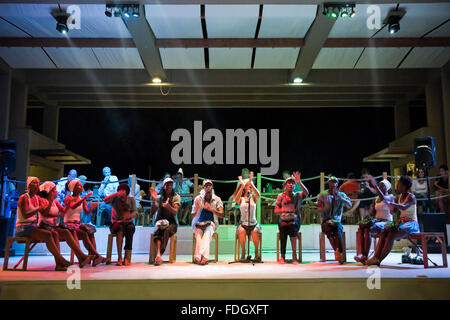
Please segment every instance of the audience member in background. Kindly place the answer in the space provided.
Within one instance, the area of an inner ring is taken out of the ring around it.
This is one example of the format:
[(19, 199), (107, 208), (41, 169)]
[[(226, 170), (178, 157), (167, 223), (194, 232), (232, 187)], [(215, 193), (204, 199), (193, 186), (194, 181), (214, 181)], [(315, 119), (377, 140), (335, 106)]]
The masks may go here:
[(355, 200), (352, 207), (347, 213), (349, 215), (353, 215), (355, 210), (359, 207), (360, 202), (361, 201), (357, 200), (360, 192), (360, 184), (356, 179), (356, 175), (352, 172), (351, 172), (347, 174), (347, 178), (348, 180), (342, 184), (339, 188), (339, 191), (344, 192), (351, 200)]
[[(100, 186), (99, 191), (99, 196), (103, 198), (117, 192), (117, 187), (118, 189), (119, 184), (117, 176), (111, 174), (111, 169), (108, 167), (104, 167), (103, 172), (104, 178)], [(112, 210), (111, 205), (102, 202), (99, 209), (105, 225), (111, 225), (111, 216)]]
[(192, 226), (196, 242), (194, 254), (194, 259), (199, 264), (204, 265), (209, 261), (210, 243), (214, 233), (219, 224), (218, 218), (224, 216), (224, 210), (221, 198), (214, 194), (213, 185), (212, 180), (203, 180), (203, 190), (194, 200), (192, 211)]
[(320, 194), (318, 200), (318, 210), (322, 216), (322, 232), (325, 233), (330, 242), (335, 252), (335, 258), (340, 264), (344, 264), (343, 249), (343, 237), (342, 239), (343, 227), (341, 222), (344, 206), (350, 209), (352, 205), (349, 197), (344, 193), (338, 191), (338, 179), (331, 175), (328, 179), (328, 183), (329, 189), (321, 193)]
[(160, 180), (160, 182), (156, 185), (155, 190), (158, 193), (156, 194), (160, 194), (163, 187), (163, 181), (166, 179), (171, 177), (169, 173), (165, 173), (164, 177)]
[(78, 239), (74, 233), (74, 235), (67, 229), (60, 227), (58, 223), (58, 217), (63, 217), (66, 208), (61, 205), (56, 199), (57, 195), (56, 186), (52, 181), (47, 181), (41, 185), (39, 195), (41, 199), (41, 205), (45, 209), (39, 211), (39, 228), (46, 230), (51, 232), (59, 252), (60, 250), (59, 242), (62, 240), (66, 242), (77, 257), (79, 264), (80, 269), (91, 262), (91, 257), (84, 254), (80, 248)]
[[(446, 212), (445, 203), (449, 202), (448, 201), (449, 187), (449, 177), (448, 166), (444, 164), (439, 167), (439, 175), (444, 177), (439, 178), (435, 181), (434, 185), (436, 189), (435, 191), (435, 195), (442, 198), (438, 198), (437, 201), (440, 212)], [(445, 198), (440, 196), (444, 196), (447, 195), (447, 197)]]
[(52, 232), (37, 227), (37, 213), (46, 209), (45, 204), (40, 204), (40, 198), (37, 194), (39, 190), (39, 186), (40, 182), (38, 178), (29, 176), (26, 183), (27, 192), (19, 197), (18, 203), (15, 236), (18, 237), (27, 237), (36, 242), (45, 242), (47, 248), (54, 257), (56, 265), (55, 271), (65, 271), (70, 264), (70, 262), (64, 259), (58, 250), (58, 246), (55, 242)]
[[(288, 235), (291, 242), (293, 260), (293, 264), (298, 264), (296, 255), (297, 249), (297, 235), (300, 229), (301, 223), (301, 211), (300, 211), (302, 200), (309, 195), (308, 190), (301, 181), (301, 173), (297, 171), (287, 178), (284, 183), (285, 191), (277, 196), (274, 212), (279, 215), (279, 219), (278, 226), (280, 234), (281, 250), (281, 257), (278, 263), (283, 264), (285, 263), (285, 257), (287, 241)], [(303, 191), (297, 192), (294, 191), (296, 185), (300, 186)]]
[(361, 172), (361, 179), (366, 179), (360, 182), (360, 192), (358, 198), (360, 201), (359, 205), (360, 219), (361, 221), (368, 217), (369, 217), (372, 208), (371, 207), (373, 203), (373, 199), (376, 195), (376, 190), (372, 187), (371, 187), (367, 177), (371, 174), (368, 169), (364, 168)]
[(239, 240), (239, 244), (241, 247), (241, 260), (246, 260), (245, 249), (246, 237), (249, 237), (254, 243), (256, 255), (255, 256), (255, 260), (260, 260), (259, 252), (258, 248), (260, 236), (261, 231), (261, 227), (256, 218), (256, 204), (260, 196), (259, 192), (253, 183), (253, 172), (250, 172), (248, 179), (244, 180), (242, 176), (238, 177), (240, 184), (235, 194), (235, 202), (239, 204), (240, 214), (240, 221), (236, 230)]
[(191, 193), (191, 189), (194, 185), (190, 180), (184, 179), (183, 172), (182, 168), (180, 168), (176, 174), (174, 184), (174, 189), (177, 194), (181, 196), (181, 203), (177, 213), (178, 219), (180, 225), (188, 225), (188, 218), (189, 210), (192, 206), (192, 196), (185, 196), (183, 195)]
[(75, 169), (71, 169), (69, 172), (67, 177), (62, 177), (58, 183), (57, 182), (56, 188), (58, 195), (57, 194), (57, 199), (60, 203), (64, 203), (64, 201), (65, 197), (70, 194), (69, 193), (67, 187), (68, 183), (72, 180), (77, 178), (77, 172)]
[(407, 176), (401, 176), (396, 187), (399, 196), (395, 198), (395, 201), (391, 203), (387, 202), (387, 204), (399, 210), (400, 210), (400, 218), (395, 225), (393, 222), (387, 222), (384, 227), (384, 229), (380, 234), (380, 235), (377, 247), (372, 258), (366, 261), (366, 265), (379, 265), (385, 259), (392, 249), (394, 241), (405, 238), (410, 234), (420, 232), (417, 218), (416, 199), (414, 195), (408, 191), (411, 187), (413, 181)]
[(425, 173), (424, 169), (420, 168), (419, 168), (417, 173), (418, 179), (414, 179), (412, 183), (411, 192), (412, 193), (416, 196), (417, 201), (422, 205), (422, 211), (425, 212), (430, 212), (434, 211), (433, 207), (432, 206), (431, 201), (428, 201), (428, 188), (427, 181), (425, 178)]
[(181, 200), (179, 195), (175, 193), (173, 186), (173, 180), (170, 178), (166, 178), (163, 182), (163, 187), (159, 195), (157, 195), (155, 190), (151, 189), (150, 192), (152, 199), (152, 214), (156, 213), (156, 229), (154, 233), (154, 241), (156, 245), (157, 253), (155, 260), (155, 265), (160, 265), (163, 261), (162, 256), (166, 248), (169, 238), (176, 234), (178, 225), (176, 217)]
[[(105, 198), (103, 202), (111, 204), (112, 208), (112, 224), (110, 227), (111, 234), (116, 234), (121, 233), (125, 239), (125, 254), (123, 260), (123, 265), (128, 266), (131, 262), (133, 237), (135, 232), (135, 226), (133, 223), (133, 219), (135, 218), (137, 210), (135, 197), (130, 194), (130, 188), (127, 183), (121, 183), (118, 188), (117, 192)], [(116, 237), (117, 241), (118, 255), (118, 260), (117, 265), (122, 265), (122, 244), (123, 238)]]
[(381, 180), (376, 188), (376, 182), (373, 177), (369, 176), (372, 186), (375, 186), (378, 194), (377, 198), (373, 200), (376, 213), (374, 219), (369, 217), (363, 220), (359, 225), (357, 236), (357, 242), (359, 245), (360, 250), (354, 258), (356, 261), (364, 264), (368, 257), (370, 249), (372, 237), (379, 237), (379, 234), (384, 230), (386, 223), (394, 221), (393, 220), (392, 212), (394, 207), (390, 204), (394, 201), (394, 196), (390, 194), (391, 187), (391, 183), (386, 179)]

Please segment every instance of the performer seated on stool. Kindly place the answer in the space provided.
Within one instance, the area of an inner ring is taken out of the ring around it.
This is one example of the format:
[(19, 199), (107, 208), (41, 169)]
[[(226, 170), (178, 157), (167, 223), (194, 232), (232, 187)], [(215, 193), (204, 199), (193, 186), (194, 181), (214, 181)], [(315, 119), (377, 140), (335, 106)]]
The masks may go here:
[[(375, 219), (369, 218), (365, 218), (359, 225), (357, 241), (362, 252), (357, 252), (357, 255), (354, 257), (355, 261), (363, 263), (367, 260), (370, 249), (372, 237), (379, 237), (380, 234), (384, 229), (387, 222), (392, 222), (393, 218), (392, 214), (393, 208), (391, 204), (395, 197), (389, 193), (391, 189), (391, 184), (387, 179), (379, 182), (376, 189), (379, 194), (377, 198), (373, 200), (375, 212)], [(376, 185), (376, 180), (371, 176), (369, 176), (370, 180), (375, 187)]]
[(401, 176), (397, 184), (396, 191), (401, 195), (395, 198), (395, 202), (387, 203), (400, 210), (400, 217), (396, 224), (392, 222), (387, 222), (384, 229), (380, 234), (378, 245), (372, 258), (366, 261), (366, 265), (380, 265), (381, 261), (389, 254), (393, 246), (394, 240), (399, 240), (405, 238), (410, 234), (420, 232), (419, 225), (417, 221), (417, 202), (414, 194), (408, 192), (412, 184), (412, 179), (406, 176)]
[(41, 204), (40, 198), (37, 194), (40, 182), (38, 178), (29, 176), (26, 184), (28, 192), (20, 196), (18, 202), (15, 237), (27, 237), (36, 242), (45, 242), (48, 249), (54, 257), (56, 265), (55, 271), (66, 271), (68, 266), (70, 265), (70, 262), (63, 258), (58, 249), (58, 247), (51, 232), (37, 227), (37, 215), (38, 211), (42, 211), (45, 209), (44, 204)]
[(181, 200), (179, 195), (175, 193), (173, 186), (173, 180), (170, 178), (166, 178), (163, 182), (163, 187), (159, 195), (157, 197), (155, 189), (151, 188), (151, 195), (153, 200), (152, 205), (152, 216), (157, 210), (156, 219), (156, 225), (157, 229), (154, 233), (154, 239), (157, 249), (157, 255), (155, 259), (155, 265), (160, 265), (163, 261), (162, 257), (170, 237), (176, 234), (178, 225), (176, 218), (177, 213)]
[(341, 220), (344, 207), (351, 208), (352, 204), (349, 197), (344, 193), (338, 191), (338, 179), (331, 175), (328, 179), (328, 183), (329, 189), (320, 194), (318, 200), (318, 211), (321, 212), (322, 218), (322, 232), (324, 232), (328, 238), (335, 252), (335, 259), (341, 264), (345, 263), (344, 262), (342, 242), (343, 243), (342, 237), (343, 227), (341, 223)]
[(58, 220), (59, 217), (64, 217), (65, 208), (56, 200), (57, 196), (57, 191), (55, 183), (47, 181), (41, 185), (39, 195), (41, 198), (41, 203), (45, 209), (39, 211), (39, 228), (45, 230), (50, 231), (59, 250), (60, 248), (59, 244), (60, 240), (66, 241), (67, 245), (73, 250), (79, 262), (79, 267), (81, 268), (86, 265), (91, 263), (91, 257), (84, 254), (80, 248), (78, 238), (71, 234), (69, 230), (59, 227)]
[[(136, 200), (133, 195), (129, 196), (130, 192), (130, 189), (127, 183), (121, 183), (118, 188), (116, 193), (108, 196), (104, 199), (104, 203), (110, 203), (112, 207), (112, 224), (109, 231), (113, 234), (122, 233), (125, 239), (125, 254), (123, 262), (123, 265), (128, 266), (131, 262), (133, 236), (135, 232), (135, 226), (133, 223), (133, 219), (135, 218), (137, 210), (136, 205)], [(122, 264), (122, 257), (119, 255), (117, 265)]]
[(204, 265), (209, 261), (210, 243), (215, 230), (219, 224), (218, 217), (224, 217), (224, 212), (223, 205), (220, 197), (215, 195), (213, 189), (213, 184), (211, 180), (203, 180), (203, 189), (200, 193), (194, 200), (192, 211), (192, 226), (195, 234), (196, 244), (194, 256), (195, 261), (199, 264)]
[(82, 240), (84, 245), (88, 251), (90, 255), (95, 257), (92, 263), (92, 267), (102, 263), (106, 263), (109, 261), (100, 255), (96, 250), (95, 234), (96, 230), (94, 226), (90, 224), (82, 224), (80, 220), (81, 218), (81, 211), (84, 210), (85, 214), (89, 214), (97, 208), (98, 203), (91, 203), (90, 208), (87, 207), (86, 199), (94, 193), (90, 192), (85, 196), (80, 198), (80, 195), (83, 191), (83, 186), (79, 180), (72, 180), (68, 186), (69, 191), (72, 192), (72, 196), (67, 196), (65, 199), (65, 210), (64, 223), (60, 227), (67, 229), (76, 234), (77, 238)]
[[(296, 246), (297, 242), (297, 234), (299, 231), (301, 223), (301, 213), (300, 209), (302, 201), (309, 193), (307, 189), (301, 181), (301, 173), (297, 171), (291, 176), (286, 179), (283, 184), (285, 192), (279, 194), (276, 201), (274, 212), (280, 215), (278, 226), (280, 234), (281, 250), (281, 257), (278, 263), (283, 264), (285, 263), (285, 256), (287, 240), (287, 236), (290, 237), (293, 254), (293, 264), (298, 264), (296, 254), (297, 250)], [(301, 192), (294, 192), (296, 185), (300, 186), (302, 190)]]
[(239, 241), (242, 251), (241, 260), (245, 260), (245, 250), (246, 236), (250, 237), (255, 246), (256, 255), (255, 260), (262, 260), (258, 253), (259, 235), (261, 232), (261, 227), (256, 219), (256, 204), (260, 196), (259, 192), (253, 183), (253, 172), (250, 172), (248, 181), (244, 183), (242, 176), (238, 177), (240, 183), (235, 195), (235, 200), (238, 205), (239, 203), (240, 215), (240, 221), (237, 227), (237, 232), (239, 236)]

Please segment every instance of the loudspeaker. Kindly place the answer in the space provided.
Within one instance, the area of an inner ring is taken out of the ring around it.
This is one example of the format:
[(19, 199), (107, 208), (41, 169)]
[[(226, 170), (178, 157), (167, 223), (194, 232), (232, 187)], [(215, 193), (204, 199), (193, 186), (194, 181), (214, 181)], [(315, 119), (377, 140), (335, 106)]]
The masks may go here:
[[(448, 247), (447, 239), (446, 218), (446, 213), (424, 213), (418, 215), (420, 230), (423, 232), (441, 232), (445, 234), (445, 241)], [(427, 248), (428, 252), (433, 253), (440, 253), (440, 243), (430, 240), (427, 244)]]
[(415, 163), (417, 168), (431, 168), (436, 167), (436, 151), (434, 141), (434, 137), (428, 136), (429, 137), (414, 138), (414, 147)]
[(4, 174), (7, 175), (15, 171), (16, 165), (16, 141), (14, 140), (0, 140), (0, 173), (3, 169)]

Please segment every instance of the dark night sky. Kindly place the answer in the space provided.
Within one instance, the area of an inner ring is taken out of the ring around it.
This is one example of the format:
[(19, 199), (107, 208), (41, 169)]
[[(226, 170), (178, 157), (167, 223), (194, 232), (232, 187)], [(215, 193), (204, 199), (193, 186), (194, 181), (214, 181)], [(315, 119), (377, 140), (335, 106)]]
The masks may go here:
[[(75, 166), (79, 173), (87, 176), (89, 180), (102, 180), (102, 167), (106, 165), (111, 167), (112, 173), (122, 179), (135, 172), (138, 177), (148, 178), (148, 165), (152, 165), (152, 179), (158, 179), (166, 172), (175, 173), (179, 167), (171, 163), (170, 152), (176, 143), (170, 141), (171, 132), (177, 128), (187, 128), (193, 134), (193, 120), (203, 120), (203, 131), (209, 128), (219, 128), (225, 137), (225, 129), (252, 128), (280, 129), (280, 169), (277, 177), (280, 177), (282, 169), (301, 170), (303, 177), (317, 176), (321, 171), (343, 177), (351, 170), (358, 174), (362, 167), (369, 167), (376, 176), (389, 167), (387, 163), (362, 163), (363, 158), (386, 147), (388, 143), (394, 139), (394, 120), (393, 109), (385, 108), (343, 108), (338, 109), (139, 109), (62, 109), (60, 113), (60, 125), (59, 140), (70, 150), (91, 159), (92, 166)], [(184, 165), (183, 169), (186, 177), (192, 177), (194, 173), (204, 176), (219, 179), (235, 179), (240, 172), (242, 165)], [(216, 185), (216, 192), (229, 194), (231, 185)], [(318, 191), (318, 183), (309, 185), (314, 193)], [(251, 170), (258, 171), (259, 166), (248, 166)], [(38, 114), (30, 124), (40, 118)], [(72, 168), (66, 167), (65, 174)]]

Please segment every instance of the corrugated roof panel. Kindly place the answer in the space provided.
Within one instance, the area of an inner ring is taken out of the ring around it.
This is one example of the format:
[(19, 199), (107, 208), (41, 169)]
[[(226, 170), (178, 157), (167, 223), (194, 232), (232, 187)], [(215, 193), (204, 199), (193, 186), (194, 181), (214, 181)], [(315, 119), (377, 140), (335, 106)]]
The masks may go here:
[(254, 68), (258, 68), (262, 69), (266, 68), (281, 69), (294, 69), (299, 54), (300, 48), (256, 48)]
[(15, 68), (55, 68), (55, 65), (51, 61), (42, 48), (12, 47), (14, 48), (4, 47), (0, 47), (0, 56), (10, 67)]
[(354, 66), (363, 49), (364, 48), (322, 48), (320, 52), (313, 65), (313, 69), (352, 69)]
[(93, 48), (45, 48), (46, 51), (57, 66), (59, 68), (88, 68), (97, 69), (101, 67), (92, 49)]
[(259, 15), (259, 5), (205, 5), (205, 16), (208, 35), (208, 38), (254, 38)]
[(261, 38), (303, 38), (314, 20), (316, 15), (317, 5), (263, 5), (263, 12), (260, 29), (258, 37)]
[(363, 53), (355, 68), (357, 69), (376, 68), (396, 68), (402, 59), (406, 54), (410, 48), (406, 47), (400, 48), (366, 48)]
[(252, 48), (209, 48), (209, 67), (212, 69), (249, 69), (251, 66)]
[(165, 69), (205, 69), (204, 52), (204, 48), (160, 48), (159, 50), (164, 70)]
[(144, 66), (138, 51), (136, 48), (92, 48), (99, 61), (102, 68), (107, 69), (144, 69)]
[(200, 5), (145, 5), (145, 12), (146, 18), (149, 23), (156, 38), (203, 38), (200, 14)]
[(450, 58), (450, 47), (415, 47), (403, 62), (400, 66), (400, 68), (440, 68), (448, 62)]

